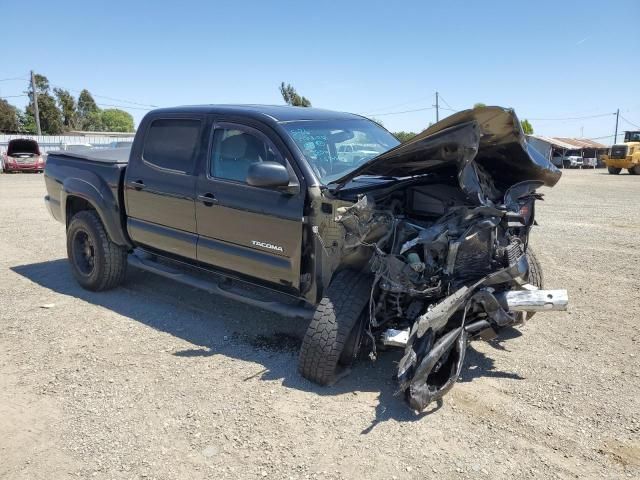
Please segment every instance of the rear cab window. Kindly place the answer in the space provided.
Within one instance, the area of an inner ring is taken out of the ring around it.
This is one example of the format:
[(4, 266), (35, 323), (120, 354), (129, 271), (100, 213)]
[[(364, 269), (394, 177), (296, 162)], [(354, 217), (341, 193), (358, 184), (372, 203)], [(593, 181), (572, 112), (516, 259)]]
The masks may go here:
[(197, 119), (181, 118), (173, 118), (171, 119), (159, 119), (153, 120), (147, 131), (144, 142), (142, 157), (144, 162), (161, 169), (179, 173), (192, 173), (200, 141), (202, 121)]

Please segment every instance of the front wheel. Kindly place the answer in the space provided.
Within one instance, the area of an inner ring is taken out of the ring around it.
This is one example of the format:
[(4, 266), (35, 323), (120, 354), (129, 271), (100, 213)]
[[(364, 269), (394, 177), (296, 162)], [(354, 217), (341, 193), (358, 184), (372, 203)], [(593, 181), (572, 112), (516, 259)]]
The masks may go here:
[(621, 168), (611, 167), (607, 167), (608, 173), (611, 174), (616, 175), (620, 173), (621, 172)]
[(337, 273), (331, 282), (317, 308), (306, 332), (299, 355), (299, 370), (303, 377), (321, 385), (330, 385), (338, 379), (342, 370), (348, 367), (356, 353), (360, 335), (359, 329), (363, 328), (362, 316), (369, 301), (371, 290), (371, 278), (359, 272), (346, 269)]
[(67, 232), (67, 250), (72, 272), (79, 284), (85, 289), (95, 291), (107, 290), (118, 286), (125, 279), (127, 263), (127, 249), (114, 243), (110, 240), (98, 215), (95, 211), (87, 210), (78, 213), (71, 219)]

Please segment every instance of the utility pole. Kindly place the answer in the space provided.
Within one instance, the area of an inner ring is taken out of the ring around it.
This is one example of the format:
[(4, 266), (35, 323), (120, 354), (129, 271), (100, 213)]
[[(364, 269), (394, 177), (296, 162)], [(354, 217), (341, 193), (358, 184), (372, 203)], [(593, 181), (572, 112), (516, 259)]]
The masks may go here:
[(617, 142), (618, 125), (619, 119), (619, 109), (617, 109), (616, 116), (616, 122), (614, 140), (614, 146)]
[(41, 130), (39, 112), (38, 103), (38, 99), (34, 76), (33, 70), (31, 73), (31, 86), (33, 95), (34, 109), (34, 113), (37, 131), (37, 135), (40, 136), (42, 135)]
[(439, 120), (439, 95), (437, 91), (435, 93), (436, 104), (435, 102), (436, 116), (436, 122), (440, 121)]

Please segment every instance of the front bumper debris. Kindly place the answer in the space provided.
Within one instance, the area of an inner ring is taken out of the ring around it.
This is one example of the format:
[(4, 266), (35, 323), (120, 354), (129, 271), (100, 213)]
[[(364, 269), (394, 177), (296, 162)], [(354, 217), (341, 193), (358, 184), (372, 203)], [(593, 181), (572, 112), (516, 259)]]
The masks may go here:
[(566, 311), (568, 304), (568, 294), (566, 289), (559, 289), (557, 290), (512, 290), (500, 293), (496, 295), (497, 300), (501, 303), (506, 310), (514, 312), (529, 312), (552, 311)]

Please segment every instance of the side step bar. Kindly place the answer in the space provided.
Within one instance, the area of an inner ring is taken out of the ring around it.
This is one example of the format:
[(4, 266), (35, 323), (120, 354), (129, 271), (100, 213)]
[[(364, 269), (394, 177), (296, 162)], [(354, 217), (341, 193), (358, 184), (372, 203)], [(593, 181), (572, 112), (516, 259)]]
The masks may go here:
[(152, 260), (143, 259), (135, 254), (130, 254), (128, 258), (128, 262), (130, 266), (171, 279), (192, 287), (200, 289), (212, 294), (220, 295), (233, 300), (272, 312), (287, 317), (295, 318), (310, 319), (313, 315), (313, 310), (307, 307), (274, 301), (265, 301), (247, 297), (242, 291), (235, 289), (222, 287), (217, 281), (201, 279), (186, 272), (180, 271)]

